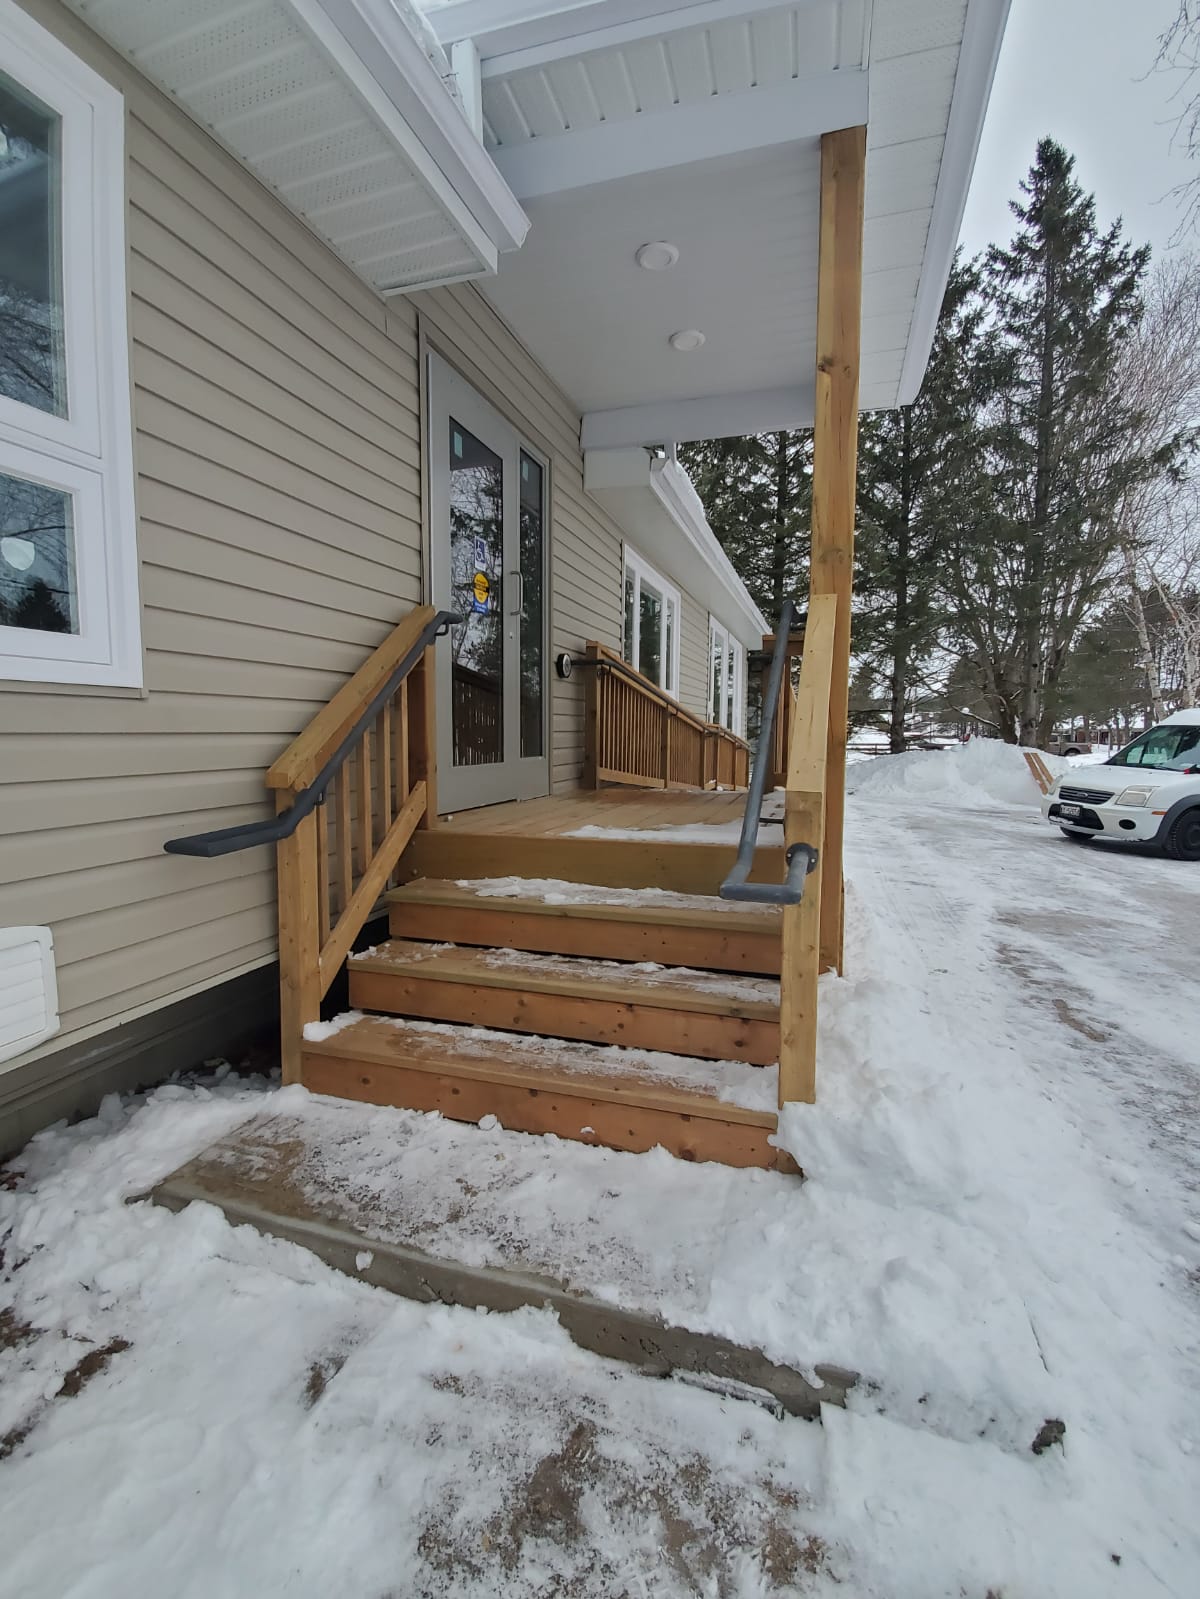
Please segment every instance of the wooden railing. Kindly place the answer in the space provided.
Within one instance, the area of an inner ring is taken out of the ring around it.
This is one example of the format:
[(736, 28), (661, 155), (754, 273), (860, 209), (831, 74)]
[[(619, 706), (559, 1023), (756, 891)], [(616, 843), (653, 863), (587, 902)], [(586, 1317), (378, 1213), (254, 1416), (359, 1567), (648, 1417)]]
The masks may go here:
[[(790, 715), (781, 715), (774, 719), (769, 736), (760, 738), (759, 749), (765, 751), (770, 763), (767, 784), (768, 790), (786, 786), (791, 725)], [(805, 627), (801, 624), (790, 629), (786, 645), (785, 685), (793, 688), (795, 679), (795, 663), (803, 658)], [(771, 660), (776, 644), (776, 634), (764, 635), (762, 646), (764, 661), (762, 672), (763, 697), (764, 701)], [(786, 710), (791, 700), (785, 695), (782, 701)]]
[[(777, 723), (788, 713), (788, 759), (785, 792), (785, 840), (788, 847), (808, 843), (823, 852), (827, 796), (827, 762), (837, 600), (831, 593), (811, 597), (798, 688), (785, 681)], [(842, 895), (841, 871), (824, 872), (820, 854), (799, 903), (783, 907), (781, 959), (779, 1102), (802, 1101), (811, 1103), (815, 1099), (818, 980), (822, 967), (821, 936), (823, 895)]]
[[(321, 1001), (393, 875), (400, 856), (418, 826), (432, 826), (436, 817), (436, 769), (433, 648), (429, 645), (397, 683), (337, 771), (324, 800), (277, 847), (282, 1065), (284, 1083), (298, 1081), (304, 1027), (319, 1018)], [(427, 632), (436, 615), (432, 607), (419, 607), (406, 617), (271, 767), (266, 780), (280, 811), (286, 810), (333, 756)]]
[(588, 641), (582, 664), (587, 673), (586, 700), (584, 787), (598, 788), (605, 782), (652, 787), (701, 789), (746, 787), (749, 775), (749, 747), (735, 735), (690, 713), (662, 689), (628, 665), (618, 653), (594, 641)]

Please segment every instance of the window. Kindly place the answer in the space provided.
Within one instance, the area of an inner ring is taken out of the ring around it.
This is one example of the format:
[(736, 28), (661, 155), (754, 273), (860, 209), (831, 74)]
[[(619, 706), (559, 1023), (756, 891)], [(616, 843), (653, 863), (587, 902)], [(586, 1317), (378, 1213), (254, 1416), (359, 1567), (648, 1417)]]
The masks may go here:
[(137, 686), (141, 679), (124, 261), (124, 112), (122, 96), (8, 0), (0, 0), (0, 427), (0, 679)]
[(673, 696), (678, 697), (679, 659), (679, 640), (681, 605), (679, 592), (627, 546), (625, 554), (623, 654), (626, 661)]
[(709, 719), (744, 738), (746, 656), (744, 648), (716, 619), (710, 617), (710, 654)]

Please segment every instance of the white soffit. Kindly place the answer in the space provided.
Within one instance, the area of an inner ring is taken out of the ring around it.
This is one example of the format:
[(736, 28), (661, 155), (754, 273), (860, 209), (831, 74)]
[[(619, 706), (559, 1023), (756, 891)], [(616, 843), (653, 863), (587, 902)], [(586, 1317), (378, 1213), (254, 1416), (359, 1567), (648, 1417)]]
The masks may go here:
[(748, 648), (758, 649), (769, 627), (708, 523), (701, 502), (685, 469), (667, 458), (654, 456), (642, 447), (586, 451), (585, 455), (584, 488), (605, 507), (637, 551), (695, 598)]
[[(431, 27), (445, 43), (469, 36), (479, 57), (485, 141), (532, 219), (529, 243), (484, 286), (488, 297), (584, 414), (584, 446), (619, 447), (811, 425), (819, 220), (819, 135), (866, 121), (868, 128), (861, 391), (863, 410), (907, 402), (919, 389), (957, 235), (1009, 0), (596, 0), (550, 12), (543, 0), (452, 0), (426, 10)], [(662, 273), (640, 272), (631, 259), (639, 244), (660, 238), (680, 248), (678, 265)], [(705, 332), (704, 347), (683, 355), (669, 348), (670, 334), (686, 327)]]
[(478, 140), (451, 86), (449, 62), (416, 13), (396, 0), (117, 0), (66, 0), (75, 11), (244, 163), (369, 283), (385, 295), (494, 273), (500, 252), (520, 247), (528, 220)]

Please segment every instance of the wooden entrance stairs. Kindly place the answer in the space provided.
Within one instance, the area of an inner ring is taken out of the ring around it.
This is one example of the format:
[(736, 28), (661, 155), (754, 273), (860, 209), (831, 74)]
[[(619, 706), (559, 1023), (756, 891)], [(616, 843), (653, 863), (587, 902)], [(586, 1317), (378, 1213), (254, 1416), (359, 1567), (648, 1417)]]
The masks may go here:
[(762, 1166), (777, 1165), (774, 1133), (779, 1029), (780, 914), (769, 907), (734, 906), (708, 895), (567, 883), (469, 882), (420, 878), (387, 895), (391, 939), (349, 959), (350, 1016), (306, 1030), (300, 1079), (314, 1091), (440, 1113), (471, 1122), (493, 1114), (505, 1127), (641, 1151), (660, 1144), (683, 1158)]

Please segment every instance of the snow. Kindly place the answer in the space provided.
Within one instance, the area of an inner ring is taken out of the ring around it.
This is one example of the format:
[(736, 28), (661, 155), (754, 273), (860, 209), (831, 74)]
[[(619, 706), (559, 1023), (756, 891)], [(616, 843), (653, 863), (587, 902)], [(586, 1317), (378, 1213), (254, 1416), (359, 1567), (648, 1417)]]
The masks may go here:
[(507, 876), (492, 878), (458, 880), (455, 886), (469, 891), (479, 898), (497, 897), (534, 900), (553, 905), (588, 905), (630, 907), (644, 907), (648, 905), (657, 909), (716, 910), (735, 911), (739, 914), (758, 913), (768, 917), (779, 914), (771, 908), (739, 903), (735, 905), (716, 896), (697, 896), (656, 888), (622, 888), (552, 879), (536, 879)]
[[(918, 800), (963, 805), (982, 803), (1025, 806), (1036, 802), (1039, 791), (1021, 748), (996, 740), (977, 739), (942, 750), (913, 750), (900, 755), (881, 756), (855, 764), (847, 773), (847, 792), (877, 800), (889, 799), (911, 803)], [(1041, 756), (1053, 774), (1067, 769), (1070, 762), (1050, 755)]]
[(363, 1019), (364, 1013), (357, 1011), (347, 1011), (325, 1021), (317, 1021), (304, 1024), (303, 1036), (306, 1042), (324, 1042), (336, 1036), (341, 1032)]
[[(105, 1105), (99, 1118), (35, 1139), (0, 1196), (0, 1435), (0, 1523), (5, 1599), (314, 1595), (710, 1596), (884, 1599), (1193, 1599), (1200, 1567), (1200, 996), (1194, 970), (1200, 870), (1142, 853), (1069, 847), (1041, 819), (1009, 751), (970, 745), (940, 754), (880, 758), (855, 768), (848, 818), (847, 977), (823, 979), (818, 1105), (789, 1108), (780, 1133), (809, 1180), (613, 1152), (397, 1111), (352, 1109), (224, 1075)], [(864, 1373), (847, 1411), (826, 1407), (823, 1426), (776, 1419), (755, 1405), (628, 1372), (575, 1349), (546, 1311), (489, 1316), (396, 1300), (197, 1204), (178, 1216), (128, 1199), (264, 1107), (302, 1127), (341, 1114), (365, 1203), (400, 1200), (422, 1246), (472, 1259), (556, 1264), (563, 1280), (759, 1346), (781, 1361), (835, 1361)], [(73, 1398), (59, 1392), (83, 1353), (114, 1350)], [(1047, 1420), (1062, 1420), (1063, 1443), (1030, 1449)]]
[[(659, 840), (668, 840), (677, 843), (704, 844), (719, 846), (738, 845), (741, 834), (741, 819), (720, 823), (672, 825), (654, 828), (624, 828), (590, 823), (561, 835), (570, 838), (652, 842)], [(757, 845), (782, 847), (782, 834), (777, 828), (760, 826), (757, 836)]]

